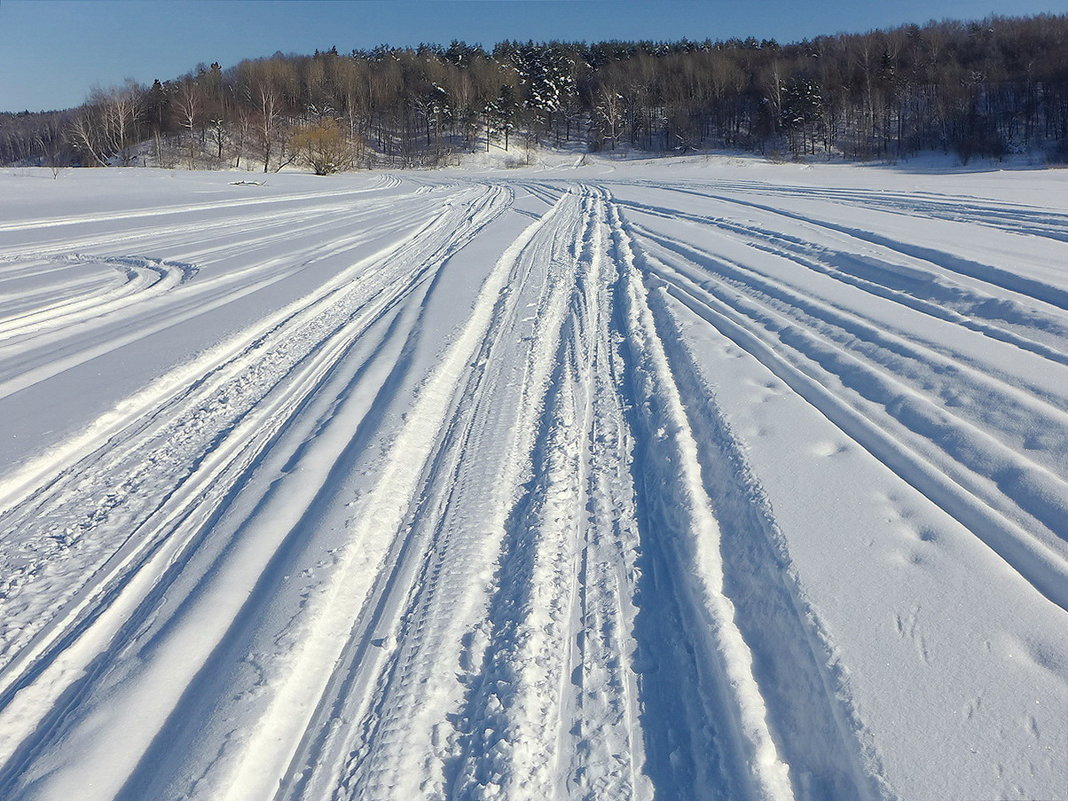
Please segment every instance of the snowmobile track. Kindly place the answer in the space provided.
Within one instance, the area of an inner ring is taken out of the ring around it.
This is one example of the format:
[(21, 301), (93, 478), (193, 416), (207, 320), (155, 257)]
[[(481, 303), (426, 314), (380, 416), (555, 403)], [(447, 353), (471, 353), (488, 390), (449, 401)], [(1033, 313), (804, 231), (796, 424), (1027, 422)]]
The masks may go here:
[(0, 796), (6, 801), (405, 801), (409, 799), (541, 801), (893, 801), (912, 798), (1055, 797), (1068, 693), (1068, 350), (1067, 213), (1002, 197), (869, 188), (677, 174), (608, 161), (600, 167), (487, 175), (444, 172), (345, 176), (331, 185), (280, 174), (269, 186), (229, 186), (222, 176), (156, 176), (125, 203), (120, 195), (0, 222), (0, 409), (10, 463), (0, 476)]

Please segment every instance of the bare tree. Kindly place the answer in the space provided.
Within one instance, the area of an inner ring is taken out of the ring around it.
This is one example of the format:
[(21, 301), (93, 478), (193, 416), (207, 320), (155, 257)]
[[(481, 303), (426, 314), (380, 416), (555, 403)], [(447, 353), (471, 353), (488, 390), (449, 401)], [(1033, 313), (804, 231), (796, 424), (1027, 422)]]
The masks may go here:
[(625, 103), (623, 95), (608, 86), (603, 86), (600, 91), (595, 111), (598, 127), (601, 133), (602, 139), (610, 143), (612, 149), (615, 150), (622, 134), (625, 114)]
[[(368, 163), (417, 164), (447, 151), (451, 141), (467, 149), (498, 141), (508, 148), (510, 137), (562, 144), (577, 134), (597, 148), (629, 146), (654, 150), (728, 146), (766, 151), (790, 144), (799, 157), (822, 151), (851, 157), (904, 156), (921, 149), (942, 148), (965, 158), (1039, 149), (1068, 159), (1068, 71), (1064, 66), (1064, 43), (1068, 38), (1068, 14), (1018, 19), (994, 17), (974, 24), (945, 21), (876, 32), (823, 37), (786, 45), (756, 39), (696, 42), (500, 43), (491, 52), (457, 41), (448, 47), (378, 48), (341, 57), (334, 49), (311, 56), (275, 56), (224, 70), (215, 63), (176, 82), (157, 82), (145, 93), (134, 85), (94, 93), (86, 104), (63, 115), (62, 157), (89, 164), (130, 163), (142, 133), (156, 140), (158, 157), (182, 147), (191, 166), (199, 166), (208, 152), (221, 165), (227, 147), (234, 148), (234, 165), (250, 157), (270, 172), (292, 159), (285, 130), (309, 121), (336, 119), (353, 147), (366, 149)], [(55, 137), (40, 130), (46, 115), (0, 114), (0, 162), (41, 164)]]
[(133, 81), (128, 81), (124, 87), (105, 90), (97, 88), (91, 94), (89, 104), (97, 107), (98, 134), (101, 146), (97, 151), (98, 155), (118, 158), (122, 166), (129, 166), (134, 155), (129, 148), (139, 140), (139, 124), (142, 112), (141, 89)]
[(87, 105), (75, 118), (70, 128), (69, 133), (75, 149), (87, 157), (92, 166), (108, 166), (108, 160), (103, 140), (103, 132), (98, 109)]
[(173, 102), (173, 107), (179, 125), (187, 134), (187, 153), (189, 169), (196, 169), (196, 132), (202, 124), (203, 109), (205, 104), (204, 90), (193, 77), (187, 77), (179, 86)]

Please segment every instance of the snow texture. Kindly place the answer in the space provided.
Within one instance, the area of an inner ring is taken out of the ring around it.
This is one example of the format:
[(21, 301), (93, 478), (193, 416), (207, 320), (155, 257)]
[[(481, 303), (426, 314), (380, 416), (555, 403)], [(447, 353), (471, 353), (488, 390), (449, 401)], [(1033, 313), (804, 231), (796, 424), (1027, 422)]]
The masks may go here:
[(263, 185), (231, 182), (231, 174), (125, 170), (0, 172), (0, 797), (6, 801), (549, 799), (797, 801), (1068, 799), (1068, 173), (778, 165), (753, 160), (699, 157), (647, 162), (590, 158), (523, 169), (273, 176)]

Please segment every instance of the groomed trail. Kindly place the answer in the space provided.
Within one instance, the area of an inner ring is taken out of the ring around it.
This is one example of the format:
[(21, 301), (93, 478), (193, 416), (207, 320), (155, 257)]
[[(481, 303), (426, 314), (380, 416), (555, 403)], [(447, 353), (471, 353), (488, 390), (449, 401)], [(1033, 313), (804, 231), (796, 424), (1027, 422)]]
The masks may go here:
[(411, 799), (812, 801), (1068, 799), (1068, 178), (1055, 173), (899, 174), (873, 168), (812, 169), (703, 160), (630, 164), (594, 159), (577, 169), (270, 177), (266, 185), (231, 184), (226, 174), (85, 170), (46, 182), (44, 170), (0, 173), (0, 732), (0, 799), (7, 801), (337, 801)]

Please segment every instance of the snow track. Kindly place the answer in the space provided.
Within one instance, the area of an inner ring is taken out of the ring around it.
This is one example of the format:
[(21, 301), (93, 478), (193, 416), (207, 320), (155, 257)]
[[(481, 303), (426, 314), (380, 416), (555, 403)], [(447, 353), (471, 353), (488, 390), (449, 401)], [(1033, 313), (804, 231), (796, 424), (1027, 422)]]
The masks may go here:
[[(7, 801), (189, 799), (308, 801), (367, 799), (671, 799), (841, 801), (1063, 796), (1068, 696), (1068, 328), (1065, 214), (1001, 198), (637, 175), (587, 179), (573, 176), (369, 176), (323, 185), (277, 176), (280, 188), (226, 186), (222, 176), (163, 203), (147, 183), (137, 205), (40, 213), (0, 223), (0, 406), (10, 418), (9, 468), (0, 477), (0, 796)], [(80, 404), (67, 399), (95, 375), (104, 382)]]

